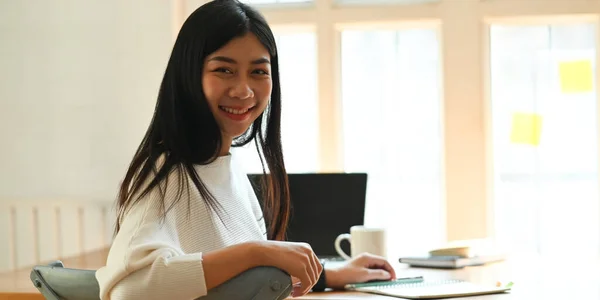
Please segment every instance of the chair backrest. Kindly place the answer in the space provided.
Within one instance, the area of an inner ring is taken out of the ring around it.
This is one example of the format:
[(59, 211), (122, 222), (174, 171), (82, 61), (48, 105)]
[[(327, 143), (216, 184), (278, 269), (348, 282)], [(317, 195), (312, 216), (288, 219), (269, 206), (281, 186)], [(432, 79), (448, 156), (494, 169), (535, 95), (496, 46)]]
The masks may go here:
[(99, 287), (95, 275), (96, 270), (85, 270), (65, 268), (61, 261), (56, 261), (48, 265), (34, 266), (30, 274), (30, 278), (35, 286), (47, 300), (99, 300)]
[[(236, 277), (213, 289), (205, 296), (198, 298), (203, 300), (224, 299), (244, 299), (267, 300), (281, 300), (287, 298), (293, 288), (290, 276), (281, 270), (273, 267), (258, 267), (246, 271)], [(95, 276), (96, 271), (64, 268), (62, 262), (56, 261), (48, 265), (34, 267), (31, 272), (30, 277), (35, 287), (39, 290), (46, 300), (99, 300), (99, 286)]]

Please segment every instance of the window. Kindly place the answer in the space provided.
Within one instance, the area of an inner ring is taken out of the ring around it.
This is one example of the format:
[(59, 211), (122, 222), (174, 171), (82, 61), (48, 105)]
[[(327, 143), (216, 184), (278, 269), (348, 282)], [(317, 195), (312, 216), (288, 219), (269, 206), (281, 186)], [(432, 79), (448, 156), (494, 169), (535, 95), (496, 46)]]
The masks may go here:
[(436, 29), (412, 29), (399, 31), (389, 30), (362, 31), (348, 30), (342, 32), (342, 91), (344, 158), (345, 172), (367, 172), (369, 177), (365, 225), (387, 228), (390, 243), (399, 243), (388, 245), (388, 252), (394, 256), (424, 251), (443, 242), (445, 228), (442, 207), (441, 166), (442, 162), (441, 113), (440, 96), (441, 92), (439, 43)]
[[(316, 43), (314, 33), (295, 33), (288, 33), (276, 34), (276, 41), (279, 53), (279, 64), (282, 95), (282, 126), (281, 130), (284, 158), (288, 173), (315, 172), (319, 169), (318, 162), (319, 131), (316, 75)], [(262, 167), (253, 141), (240, 149), (235, 149), (243, 158), (243, 162), (248, 172), (253, 173), (262, 172)]]
[(596, 24), (568, 24), (548, 26), (491, 26), (491, 103), (493, 144), (495, 228), (498, 241), (506, 244), (511, 251), (554, 255), (569, 254), (576, 248), (579, 256), (600, 254), (600, 213), (598, 187), (598, 148), (596, 78)]

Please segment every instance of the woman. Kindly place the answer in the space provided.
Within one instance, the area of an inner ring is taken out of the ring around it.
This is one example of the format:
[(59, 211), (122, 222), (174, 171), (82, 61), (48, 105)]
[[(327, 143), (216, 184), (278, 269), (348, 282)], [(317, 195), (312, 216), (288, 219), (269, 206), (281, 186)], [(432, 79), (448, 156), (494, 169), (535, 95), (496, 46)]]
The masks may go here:
[[(176, 41), (160, 88), (154, 116), (126, 174), (119, 193), (116, 235), (105, 266), (96, 272), (102, 299), (193, 299), (206, 295), (208, 291), (253, 268), (269, 265), (284, 271), (295, 279), (294, 297), (306, 294), (321, 280), (321, 287), (342, 288), (345, 283), (394, 279), (394, 271), (383, 258), (365, 255), (352, 260), (338, 268), (323, 268), (308, 244), (284, 242), (289, 210), (289, 195), (280, 137), (281, 98), (276, 45), (271, 30), (261, 15), (250, 7), (235, 0), (217, 0), (199, 7), (184, 23)], [(270, 175), (265, 183), (265, 218), (247, 176), (238, 166), (230, 152), (230, 146), (245, 145), (253, 140), (262, 154), (261, 158)]]

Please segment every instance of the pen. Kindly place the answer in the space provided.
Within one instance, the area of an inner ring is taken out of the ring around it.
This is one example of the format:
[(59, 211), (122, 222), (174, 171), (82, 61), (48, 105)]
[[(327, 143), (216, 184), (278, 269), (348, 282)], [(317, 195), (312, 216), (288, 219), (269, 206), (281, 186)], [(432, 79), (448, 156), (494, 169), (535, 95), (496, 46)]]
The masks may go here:
[(423, 282), (424, 280), (422, 276), (417, 276), (419, 277), (411, 277), (399, 278), (395, 280), (389, 281), (368, 282), (364, 283), (358, 283), (344, 285), (346, 289), (351, 289), (367, 287), (378, 286), (383, 286), (399, 284), (418, 283)]

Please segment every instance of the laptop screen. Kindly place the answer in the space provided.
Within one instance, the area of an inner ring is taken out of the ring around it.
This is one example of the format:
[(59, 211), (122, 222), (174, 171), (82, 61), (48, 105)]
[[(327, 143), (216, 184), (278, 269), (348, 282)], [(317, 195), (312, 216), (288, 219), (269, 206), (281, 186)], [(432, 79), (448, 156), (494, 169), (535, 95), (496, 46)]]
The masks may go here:
[[(339, 234), (348, 233), (351, 226), (364, 224), (364, 217), (367, 181), (367, 173), (304, 173), (302, 174), (288, 174), (292, 210), (287, 232), (288, 241), (305, 242), (310, 244), (316, 254), (320, 257), (338, 257), (334, 245), (334, 241)], [(248, 175), (260, 200), (262, 196), (260, 190), (260, 179), (263, 175), (252, 174)], [(348, 242), (342, 242), (342, 248), (346, 253), (350, 253)]]

